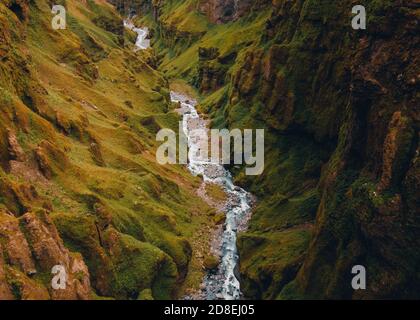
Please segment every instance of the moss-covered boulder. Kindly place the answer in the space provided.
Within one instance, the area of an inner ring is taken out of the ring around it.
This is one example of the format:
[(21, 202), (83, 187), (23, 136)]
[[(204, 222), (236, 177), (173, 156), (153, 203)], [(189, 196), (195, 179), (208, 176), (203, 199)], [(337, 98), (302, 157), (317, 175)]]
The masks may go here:
[(220, 261), (221, 260), (217, 257), (213, 255), (210, 255), (206, 256), (203, 262), (204, 268), (210, 271), (213, 271), (218, 268)]

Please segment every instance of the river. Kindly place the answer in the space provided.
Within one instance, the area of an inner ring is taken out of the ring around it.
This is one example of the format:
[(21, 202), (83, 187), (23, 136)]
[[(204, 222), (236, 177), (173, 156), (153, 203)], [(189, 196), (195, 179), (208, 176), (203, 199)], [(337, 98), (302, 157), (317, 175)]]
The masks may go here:
[(171, 92), (171, 100), (180, 104), (179, 110), (182, 115), (183, 131), (188, 140), (189, 151), (188, 158), (188, 168), (193, 175), (202, 175), (204, 183), (215, 183), (221, 186), (227, 194), (227, 200), (224, 206), (226, 218), (221, 235), (216, 240), (216, 251), (211, 253), (220, 256), (220, 264), (216, 271), (211, 271), (206, 274), (201, 291), (200, 296), (206, 299), (212, 299), (235, 300), (241, 298), (240, 283), (236, 276), (238, 274), (235, 269), (239, 261), (238, 251), (236, 243), (237, 237), (237, 233), (245, 230), (252, 213), (251, 207), (252, 207), (253, 198), (251, 194), (243, 189), (234, 185), (231, 174), (223, 165), (211, 162), (211, 160), (200, 158), (199, 154), (200, 146), (200, 142), (205, 140), (208, 135), (207, 121), (201, 118), (196, 109), (196, 101), (180, 93)]
[[(208, 129), (208, 122), (200, 117), (196, 109), (197, 101), (181, 93), (171, 92), (171, 100), (180, 104), (179, 112), (182, 116), (183, 131), (188, 140), (189, 151), (188, 156), (188, 168), (193, 175), (199, 175), (203, 177), (203, 183), (214, 183), (220, 185), (226, 193), (227, 199), (223, 207), (226, 217), (223, 229), (215, 237), (211, 252), (220, 258), (220, 264), (216, 270), (207, 272), (204, 278), (199, 294), (194, 297), (209, 300), (219, 299), (224, 300), (236, 300), (242, 297), (237, 271), (239, 258), (236, 242), (238, 232), (246, 230), (252, 211), (253, 196), (241, 187), (235, 186), (230, 172), (222, 165), (207, 159), (202, 159), (196, 155), (200, 149), (200, 141), (205, 141), (196, 132), (200, 132), (207, 135)], [(150, 40), (146, 40), (148, 33), (147, 28), (137, 28), (130, 20), (126, 20), (123, 25), (138, 34), (135, 50), (147, 49), (150, 45)]]
[(124, 20), (124, 27), (136, 33), (137, 33), (137, 37), (135, 45), (135, 51), (148, 49), (150, 46), (150, 41), (151, 40), (147, 39), (149, 31), (147, 27), (139, 28), (134, 25), (131, 19), (128, 19)]

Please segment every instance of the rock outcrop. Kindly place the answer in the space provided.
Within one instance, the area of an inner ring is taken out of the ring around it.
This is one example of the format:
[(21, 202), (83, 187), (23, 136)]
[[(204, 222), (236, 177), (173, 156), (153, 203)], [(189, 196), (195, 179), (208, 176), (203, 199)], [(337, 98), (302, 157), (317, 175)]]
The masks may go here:
[(197, 77), (196, 84), (202, 92), (206, 93), (211, 92), (216, 90), (224, 85), (227, 74), (226, 74), (229, 66), (223, 59), (220, 55), (218, 48), (203, 48), (199, 47), (199, 60)]
[[(90, 299), (92, 290), (90, 285), (89, 272), (81, 256), (71, 252), (65, 248), (55, 226), (45, 212), (33, 213), (27, 213), (18, 218), (4, 212), (0, 212), (0, 237), (2, 244), (0, 267), (0, 274), (1, 294), (0, 298), (5, 299), (13, 298), (30, 299)], [(65, 289), (54, 289), (51, 284), (54, 276), (51, 272), (52, 268), (57, 265), (61, 265), (66, 270), (67, 278)], [(41, 284), (33, 279), (45, 274), (45, 282)]]

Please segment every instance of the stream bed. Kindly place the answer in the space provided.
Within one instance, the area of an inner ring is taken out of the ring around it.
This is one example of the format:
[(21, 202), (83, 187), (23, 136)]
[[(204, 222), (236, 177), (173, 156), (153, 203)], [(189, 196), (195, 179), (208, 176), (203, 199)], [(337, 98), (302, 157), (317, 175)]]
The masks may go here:
[[(198, 295), (184, 297), (186, 299), (225, 300), (237, 300), (242, 297), (238, 272), (239, 257), (236, 242), (238, 232), (245, 231), (252, 213), (252, 205), (254, 201), (254, 197), (244, 189), (234, 185), (231, 173), (222, 165), (207, 159), (200, 159), (198, 155), (200, 148), (200, 141), (205, 141), (196, 134), (208, 134), (208, 122), (200, 117), (196, 109), (197, 102), (182, 93), (171, 92), (171, 100), (180, 104), (179, 112), (182, 116), (183, 131), (188, 141), (189, 152), (188, 157), (188, 168), (193, 175), (201, 175), (204, 183), (214, 183), (220, 185), (226, 193), (227, 201), (222, 205), (226, 218), (223, 228), (214, 234), (210, 253), (220, 258), (220, 263), (217, 269), (206, 273)], [(148, 28), (137, 28), (129, 19), (124, 21), (124, 26), (138, 34), (134, 50), (143, 50), (150, 47), (150, 40), (148, 40)]]
[[(245, 231), (252, 213), (252, 206), (254, 199), (252, 195), (244, 189), (234, 185), (231, 173), (220, 164), (211, 162), (211, 160), (200, 158), (200, 141), (204, 141), (208, 134), (208, 122), (200, 117), (195, 107), (197, 102), (180, 93), (171, 92), (171, 100), (180, 104), (180, 109), (178, 110), (182, 115), (182, 125), (184, 133), (187, 138), (189, 150), (188, 157), (188, 168), (193, 175), (202, 175), (204, 183), (214, 183), (220, 185), (226, 193), (227, 200), (223, 207), (226, 217), (225, 223), (220, 233), (215, 236), (215, 240), (212, 247), (212, 253), (220, 258), (220, 263), (216, 271), (208, 271), (204, 278), (198, 298), (210, 300), (216, 299), (227, 300), (236, 300), (241, 298), (240, 284), (237, 270), (239, 259), (236, 241), (238, 232)], [(200, 134), (204, 135), (200, 139)]]
[(137, 37), (135, 45), (135, 51), (148, 49), (150, 46), (150, 40), (146, 38), (148, 37), (149, 31), (147, 27), (140, 28), (135, 26), (131, 20), (132, 19), (127, 19), (125, 20), (124, 21), (124, 27), (136, 33), (137, 33)]

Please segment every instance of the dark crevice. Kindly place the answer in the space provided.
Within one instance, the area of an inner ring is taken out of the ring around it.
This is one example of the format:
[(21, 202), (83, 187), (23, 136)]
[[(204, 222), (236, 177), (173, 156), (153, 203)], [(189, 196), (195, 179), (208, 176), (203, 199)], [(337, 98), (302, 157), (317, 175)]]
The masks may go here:
[(20, 21), (24, 21), (25, 19), (21, 5), (17, 4), (18, 3), (14, 3), (10, 6), (10, 10), (17, 16)]

